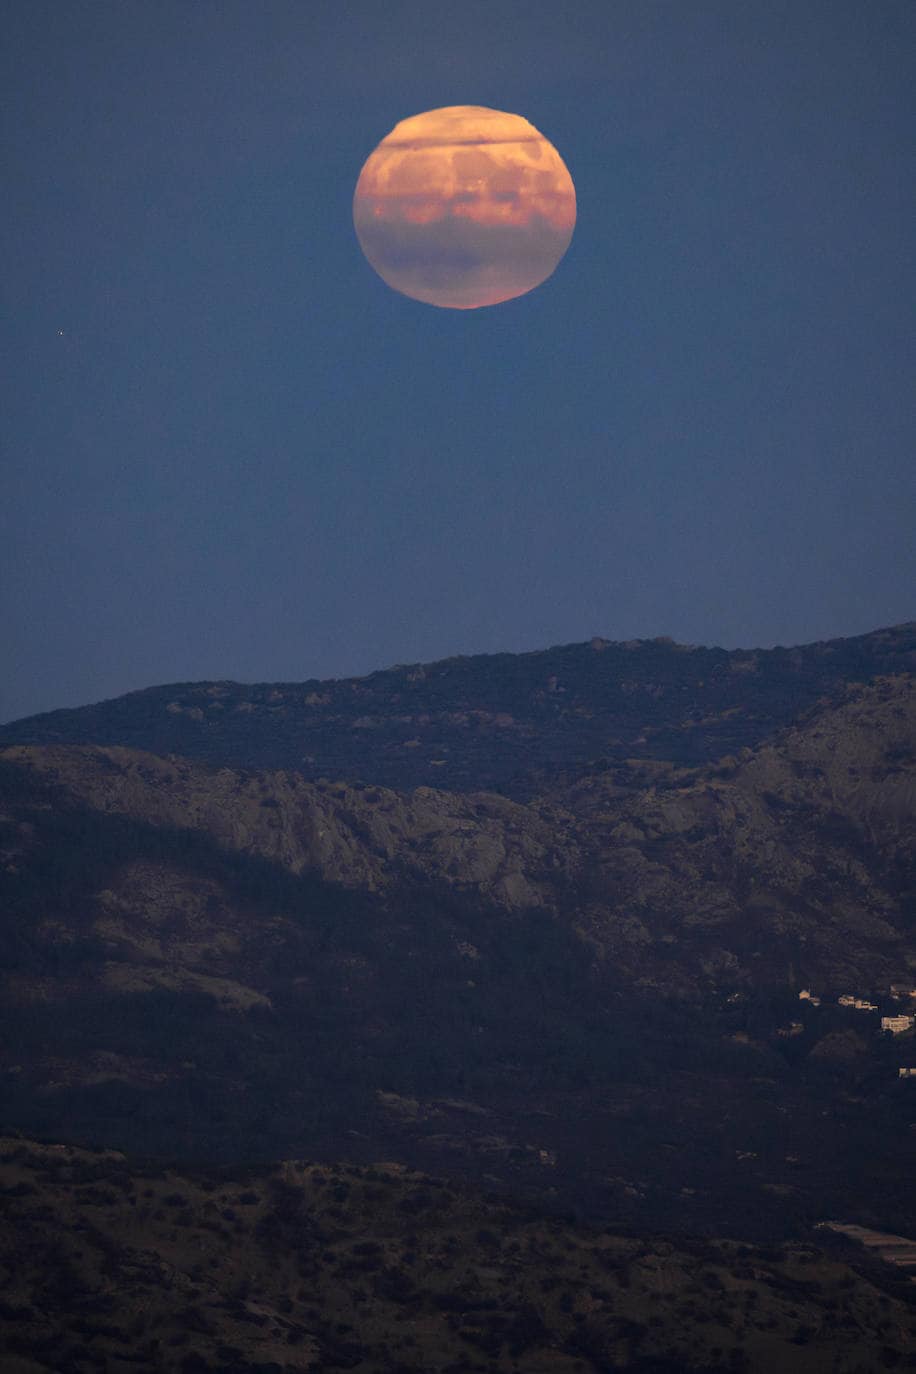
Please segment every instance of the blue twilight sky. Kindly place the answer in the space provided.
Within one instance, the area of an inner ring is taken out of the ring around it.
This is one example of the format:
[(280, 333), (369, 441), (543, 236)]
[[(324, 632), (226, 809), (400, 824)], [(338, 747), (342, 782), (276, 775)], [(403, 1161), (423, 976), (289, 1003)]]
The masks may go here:
[[(853, 634), (914, 616), (914, 560), (916, 4), (911, 0), (262, 0), (15, 0), (5, 7), (2, 89), (7, 204), (1, 232), (4, 287), (0, 573), (5, 653), (0, 720), (166, 681), (213, 678), (301, 680), (468, 652), (527, 649), (599, 635), (752, 646)], [(521, 113), (557, 145), (578, 187), (579, 227), (557, 274), (528, 297), (478, 312), (441, 311), (392, 293), (362, 259), (351, 225), (352, 190), (364, 159), (399, 119), (426, 109), (465, 102)]]

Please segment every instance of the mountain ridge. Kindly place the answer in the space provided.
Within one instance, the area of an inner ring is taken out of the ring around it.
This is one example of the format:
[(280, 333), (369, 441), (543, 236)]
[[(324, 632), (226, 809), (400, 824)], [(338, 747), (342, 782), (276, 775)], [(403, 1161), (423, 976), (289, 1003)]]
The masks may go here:
[(371, 782), (401, 790), (426, 785), (457, 792), (491, 790), (522, 800), (534, 795), (560, 770), (585, 771), (599, 759), (616, 768), (628, 759), (665, 759), (693, 767), (758, 743), (849, 683), (916, 669), (916, 621), (854, 637), (783, 649), (730, 651), (676, 645), (667, 640), (613, 642), (601, 639), (522, 654), (466, 656), (380, 670), (366, 677), (250, 685), (208, 682), (150, 687), (94, 705), (45, 713), (0, 726), (0, 744), (85, 743), (121, 745), (241, 767), (294, 769), (310, 779)]

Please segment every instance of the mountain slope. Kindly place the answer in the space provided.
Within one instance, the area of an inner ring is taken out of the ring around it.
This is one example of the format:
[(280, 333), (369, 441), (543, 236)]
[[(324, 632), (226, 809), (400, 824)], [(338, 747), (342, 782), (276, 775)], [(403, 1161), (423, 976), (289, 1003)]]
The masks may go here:
[[(293, 684), (197, 683), (154, 687), (90, 707), (53, 712), (0, 727), (0, 743), (118, 745), (242, 768), (294, 770), (311, 780), (359, 781), (404, 790), (426, 785), (455, 792), (495, 790), (523, 800), (542, 791), (559, 772), (576, 775), (600, 759), (612, 769), (629, 760), (667, 760), (682, 766), (697, 766), (762, 742), (825, 698), (839, 699), (851, 683), (916, 670), (916, 623), (851, 638), (786, 649), (730, 651), (682, 646), (663, 640), (614, 643), (600, 639), (535, 653), (479, 656), (390, 669), (361, 679)], [(623, 767), (621, 783), (629, 786), (630, 772)]]
[[(782, 1234), (820, 1215), (916, 1231), (910, 1175), (911, 1084), (895, 1076), (913, 1053), (907, 1037), (881, 1038), (875, 1015), (837, 1007), (840, 991), (872, 996), (891, 1011), (890, 985), (912, 969), (913, 679), (902, 675), (851, 689), (753, 750), (695, 769), (644, 761), (554, 778), (544, 794), (523, 804), (497, 795), (312, 783), (291, 772), (241, 772), (109, 746), (11, 746), (2, 755), (0, 1062), (8, 1123), (53, 1137), (228, 1162), (296, 1154), (368, 1161), (380, 1155), (463, 1174), (598, 1217), (732, 1234)], [(798, 991), (813, 984), (824, 1005), (800, 1004)]]
[(103, 813), (206, 833), (219, 844), (346, 887), (391, 893), (404, 883), (439, 884), (507, 908), (540, 907), (589, 939), (597, 959), (634, 979), (689, 991), (713, 984), (731, 991), (795, 981), (878, 992), (916, 962), (912, 904), (916, 875), (912, 838), (916, 824), (916, 685), (909, 675), (854, 689), (839, 704), (822, 706), (803, 725), (781, 733), (770, 743), (702, 769), (657, 771), (651, 786), (621, 788), (611, 771), (586, 775), (524, 805), (485, 793), (458, 795), (423, 787), (406, 796), (381, 787), (307, 782), (291, 773), (240, 774), (117, 748), (12, 746), (2, 757), (54, 783), (62, 796)]
[(554, 795), (585, 822), (580, 846), (596, 855), (604, 901), (588, 908), (596, 936), (611, 939), (627, 917), (653, 938), (673, 941), (672, 958), (719, 963), (710, 975), (739, 989), (776, 981), (841, 989), (845, 984), (877, 993), (912, 966), (916, 957), (914, 898), (916, 891), (916, 681), (907, 675), (853, 690), (839, 705), (822, 707), (805, 722), (756, 750), (692, 773), (661, 777), (653, 787), (625, 796), (601, 777), (584, 779)]
[(722, 1241), (651, 1240), (586, 1230), (388, 1163), (368, 1168), (290, 1162), (240, 1175), (143, 1169), (114, 1152), (97, 1153), (9, 1138), (0, 1141), (0, 1185), (7, 1214), (0, 1252), (5, 1281), (0, 1336), (10, 1374), (123, 1369), (189, 1374), (218, 1369), (243, 1374), (349, 1369), (361, 1374), (453, 1374), (478, 1369), (536, 1374), (600, 1374), (611, 1369), (642, 1374), (707, 1374), (711, 1371), (857, 1374), (875, 1366), (903, 1368), (916, 1348), (916, 1312), (902, 1284), (876, 1265), (869, 1274), (853, 1247), (836, 1244), (829, 1255), (806, 1242), (764, 1250)]

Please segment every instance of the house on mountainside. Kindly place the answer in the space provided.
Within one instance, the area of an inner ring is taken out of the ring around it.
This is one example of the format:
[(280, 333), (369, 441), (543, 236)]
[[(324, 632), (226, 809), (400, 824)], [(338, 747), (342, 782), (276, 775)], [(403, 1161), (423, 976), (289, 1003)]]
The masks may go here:
[(839, 996), (838, 1001), (839, 1006), (849, 1007), (860, 1010), (871, 1011), (877, 1011), (879, 1006), (865, 999), (855, 997), (852, 995), (847, 994)]
[(881, 1018), (881, 1030), (890, 1032), (893, 1034), (899, 1034), (904, 1032), (913, 1028), (916, 1023), (916, 1016), (912, 1015), (901, 1015), (897, 1016), (887, 1016)]

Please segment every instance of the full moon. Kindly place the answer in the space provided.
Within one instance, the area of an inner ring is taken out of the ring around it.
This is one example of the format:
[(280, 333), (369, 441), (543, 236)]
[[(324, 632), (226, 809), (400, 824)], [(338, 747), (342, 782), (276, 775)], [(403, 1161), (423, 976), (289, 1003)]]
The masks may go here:
[(364, 255), (381, 278), (395, 290), (414, 299), (443, 308), (468, 310), (498, 304), (529, 292), (551, 276), (571, 241), (576, 219), (576, 197), (572, 177), (555, 147), (522, 116), (479, 106), (451, 106), (415, 115), (398, 123), (369, 156), (359, 176), (353, 200), (354, 227)]

